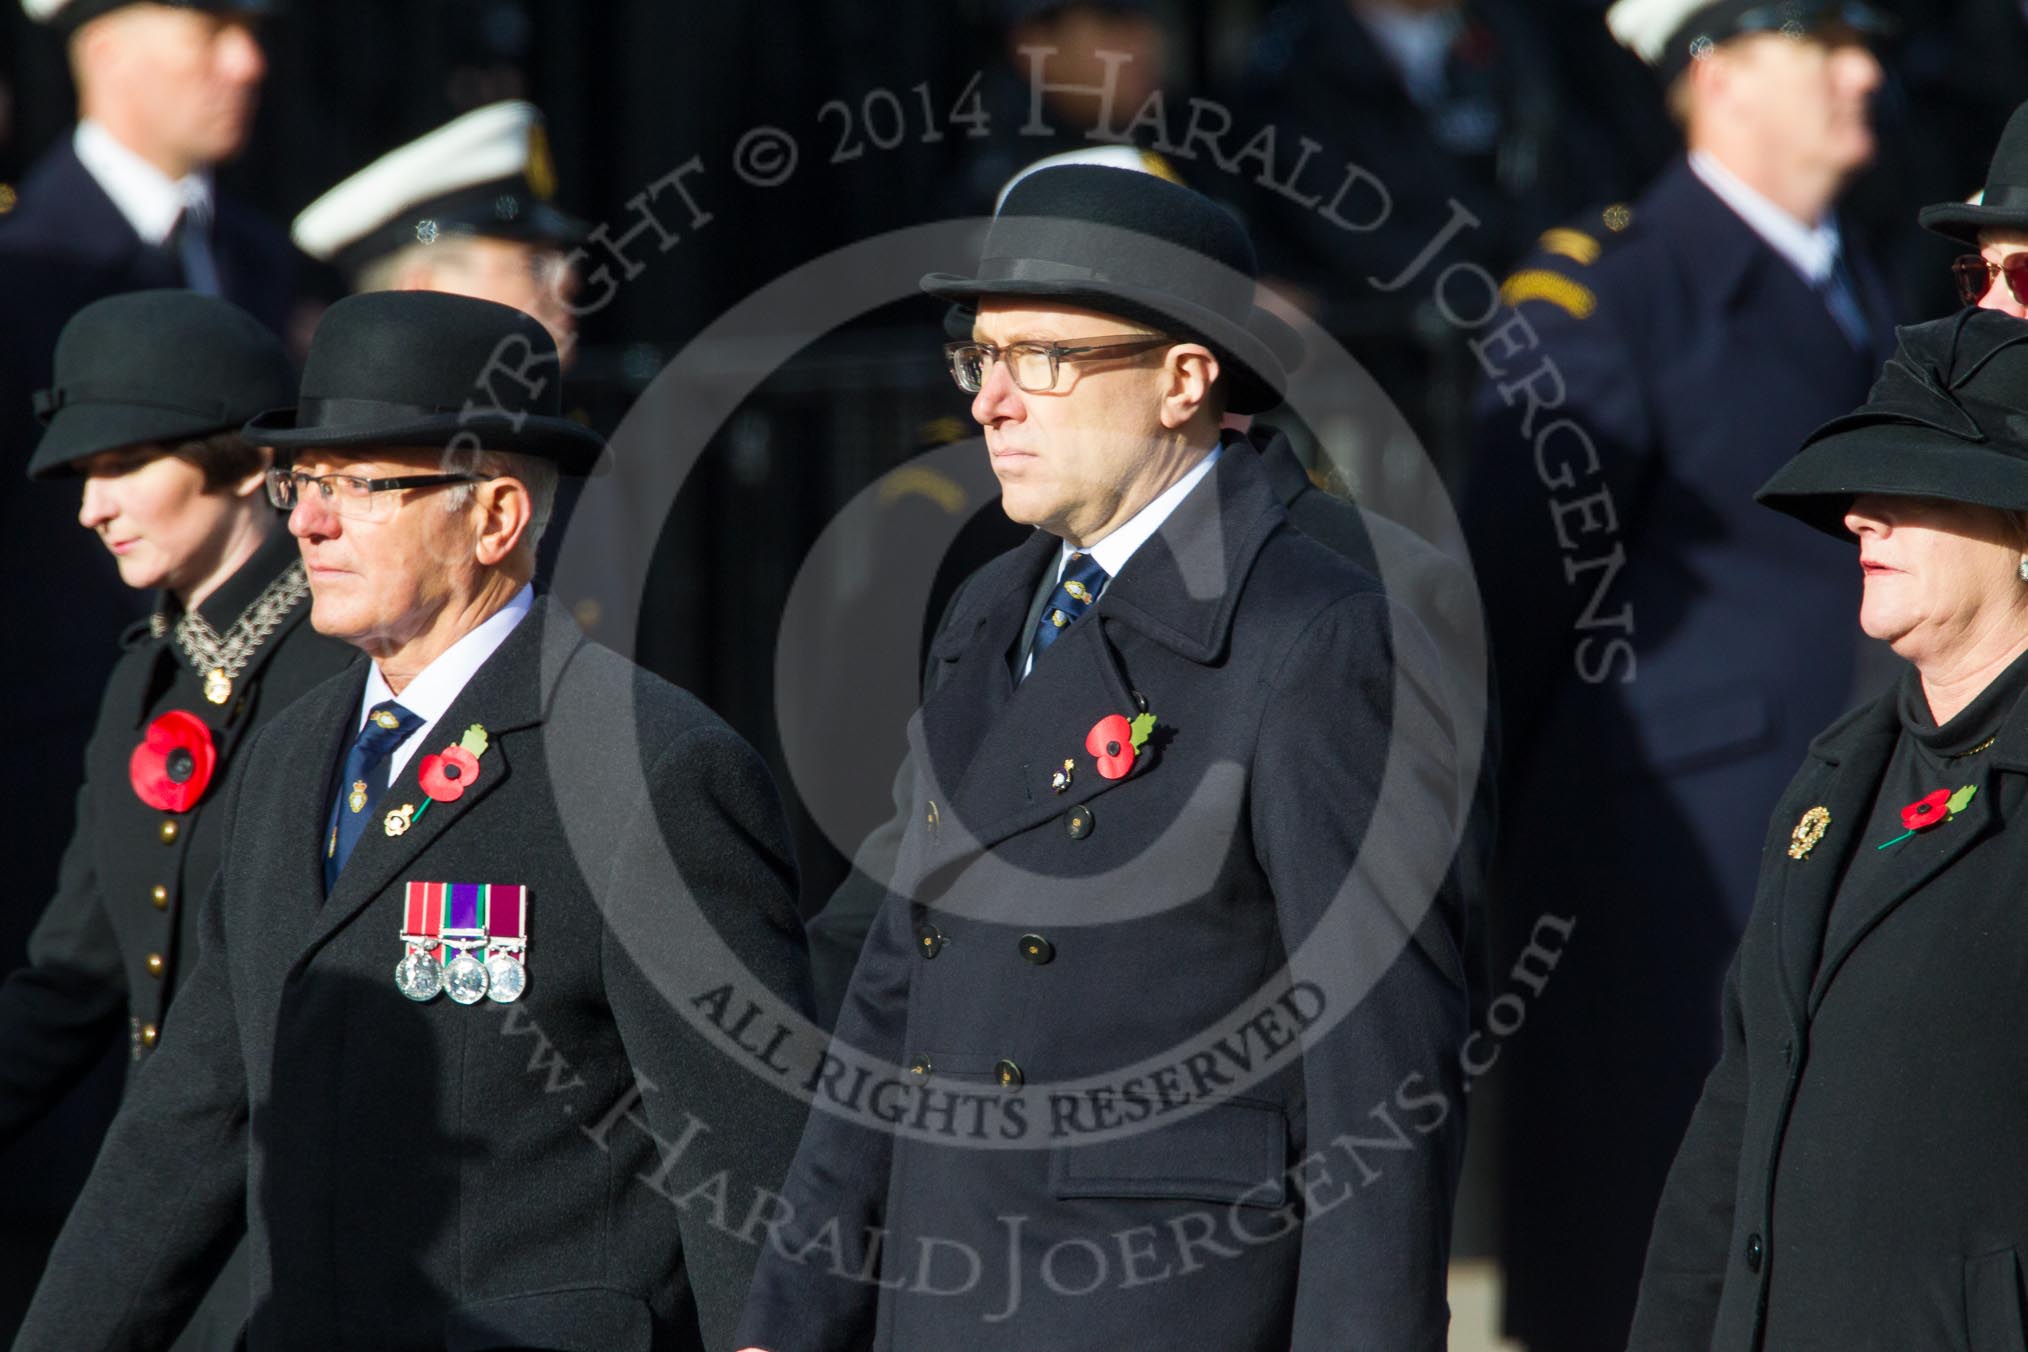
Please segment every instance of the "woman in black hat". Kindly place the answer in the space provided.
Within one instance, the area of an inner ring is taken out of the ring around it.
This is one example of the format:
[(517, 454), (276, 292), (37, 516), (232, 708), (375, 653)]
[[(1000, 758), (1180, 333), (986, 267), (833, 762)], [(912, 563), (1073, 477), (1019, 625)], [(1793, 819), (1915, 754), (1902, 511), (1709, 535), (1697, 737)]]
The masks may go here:
[[(234, 752), (278, 709), (352, 660), (352, 651), (313, 632), (298, 550), (262, 490), (269, 452), (246, 441), (238, 430), (252, 414), (293, 400), (295, 379), (279, 343), (257, 321), (223, 300), (183, 290), (120, 295), (85, 307), (65, 326), (55, 351), (54, 385), (36, 401), (48, 427), (29, 464), (30, 476), (81, 478), (80, 523), (100, 536), (127, 585), (159, 591), (155, 613), (122, 637), (125, 648), (104, 693), (58, 886), (31, 937), (28, 964), (0, 981), (0, 1147), (32, 1125), (121, 1038), (136, 1065), (154, 1049), (179, 980), (192, 966), (196, 913), (220, 861), (216, 804)], [(208, 1305), (182, 1347), (227, 1346), (238, 1324), (229, 1311)]]
[(1985, 187), (1972, 201), (1931, 204), (1920, 211), (1919, 222), (1931, 231), (1975, 248), (1979, 252), (1959, 255), (1952, 264), (1953, 278), (1965, 303), (1997, 310), (2017, 318), (2028, 318), (2028, 103), (2021, 104), (2010, 117), (1993, 155)]
[(1725, 987), (1722, 1051), (1676, 1158), (1654, 1227), (1631, 1347), (1638, 1349), (2020, 1349), (2028, 1344), (2022, 1265), (2028, 1238), (2028, 829), (2012, 830), (2028, 802), (2028, 424), (2028, 324), (1974, 308), (1901, 331), (1899, 348), (1862, 408), (1823, 427), (1759, 493), (1759, 501), (1856, 544), (1865, 584), (1859, 623), (1911, 664), (1898, 686), (1821, 734), (1776, 810), (1764, 844), (1755, 908)]

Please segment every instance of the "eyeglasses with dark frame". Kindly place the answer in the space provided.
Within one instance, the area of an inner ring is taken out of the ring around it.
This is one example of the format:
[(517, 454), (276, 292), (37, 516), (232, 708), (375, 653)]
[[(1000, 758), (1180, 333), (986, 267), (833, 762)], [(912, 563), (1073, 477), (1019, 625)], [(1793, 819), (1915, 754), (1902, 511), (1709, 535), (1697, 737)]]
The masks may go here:
[(374, 478), (338, 473), (319, 475), (276, 467), (265, 472), (267, 496), (275, 508), (293, 510), (306, 485), (315, 485), (321, 503), (343, 517), (372, 521), (391, 515), (396, 500), (387, 495), (400, 491), (453, 484), (483, 482), (495, 477), (473, 473), (443, 473)]
[(2014, 299), (2024, 305), (2028, 305), (2028, 251), (2008, 254), (1997, 265), (1977, 254), (1961, 255), (1953, 261), (1951, 268), (1962, 302), (1975, 306), (1990, 289), (1996, 277), (2004, 275)]
[(1096, 338), (1092, 341), (1071, 345), (1028, 340), (1001, 346), (979, 342), (955, 342), (946, 344), (944, 349), (954, 382), (967, 393), (978, 393), (995, 361), (1004, 363), (1015, 386), (1028, 393), (1045, 393), (1054, 390), (1062, 363), (1132, 355), (1182, 340), (1162, 335), (1135, 334)]

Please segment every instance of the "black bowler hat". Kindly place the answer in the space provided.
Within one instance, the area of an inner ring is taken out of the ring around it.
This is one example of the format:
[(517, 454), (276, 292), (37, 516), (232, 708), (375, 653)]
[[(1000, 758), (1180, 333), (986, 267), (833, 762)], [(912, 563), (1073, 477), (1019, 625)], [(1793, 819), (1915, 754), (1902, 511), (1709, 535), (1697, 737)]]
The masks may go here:
[(1014, 184), (988, 230), (977, 277), (928, 273), (920, 284), (930, 295), (971, 306), (983, 298), (1055, 300), (1101, 311), (1206, 344), (1218, 355), (1228, 374), (1230, 411), (1254, 414), (1280, 402), (1287, 377), (1276, 350), (1299, 351), (1302, 346), (1292, 331), (1272, 346), (1258, 334), (1287, 327), (1255, 305), (1256, 258), (1245, 229), (1230, 213), (1199, 193), (1147, 173), (1095, 165), (1065, 165), (1035, 171)]
[(77, 462), (106, 451), (146, 444), (171, 445), (238, 428), (252, 415), (291, 396), (295, 373), (278, 339), (252, 317), (225, 300), (184, 290), (128, 292), (94, 302), (77, 312), (62, 328), (55, 349), (52, 387), (35, 393), (35, 412), (48, 425), (27, 466), (31, 479), (76, 472)]
[(1997, 311), (1967, 308), (1950, 317), (1899, 328), (1897, 349), (1861, 407), (1818, 428), (1800, 451), (1757, 492), (1755, 500), (1845, 540), (1851, 538), (1841, 521), (1856, 494), (1873, 493), (1970, 503), (2011, 511), (2028, 511), (2028, 324)]
[(605, 443), (594, 432), (561, 415), (561, 383), (554, 340), (536, 319), (512, 307), (469, 297), (426, 291), (391, 291), (349, 296), (328, 308), (313, 337), (296, 405), (261, 414), (246, 424), (247, 437), (286, 453), (312, 448), (352, 449), (470, 446), (549, 459), (566, 475), (590, 474)]
[(1978, 248), (1980, 230), (1999, 227), (2028, 231), (2028, 103), (2021, 104), (2010, 117), (1992, 157), (1985, 186), (1976, 203), (1952, 202), (1924, 206), (1917, 217), (1922, 227)]
[[(29, 18), (68, 34), (95, 18), (130, 4), (135, 0), (22, 0), (23, 9)], [(157, 0), (172, 7), (255, 16), (271, 13), (279, 6), (272, 0)]]

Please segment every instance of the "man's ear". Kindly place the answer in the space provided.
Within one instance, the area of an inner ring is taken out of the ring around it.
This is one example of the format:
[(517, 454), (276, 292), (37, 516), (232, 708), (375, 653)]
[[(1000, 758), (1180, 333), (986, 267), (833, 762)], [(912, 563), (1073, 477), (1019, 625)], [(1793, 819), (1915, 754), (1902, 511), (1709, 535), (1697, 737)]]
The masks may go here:
[(241, 498), (248, 498), (265, 491), (265, 481), (268, 468), (273, 465), (273, 447), (261, 446), (256, 448), (259, 459), (257, 467), (230, 486), (232, 495)]
[(1162, 370), (1161, 417), (1164, 428), (1176, 430), (1189, 425), (1208, 405), (1212, 391), (1222, 369), (1219, 360), (1208, 347), (1194, 343), (1183, 343), (1170, 348), (1165, 357)]
[(483, 566), (495, 567), (510, 557), (520, 545), (532, 521), (532, 498), (526, 486), (519, 479), (502, 475), (473, 485), (473, 502), (480, 514), (479, 531), (474, 547), (474, 559)]

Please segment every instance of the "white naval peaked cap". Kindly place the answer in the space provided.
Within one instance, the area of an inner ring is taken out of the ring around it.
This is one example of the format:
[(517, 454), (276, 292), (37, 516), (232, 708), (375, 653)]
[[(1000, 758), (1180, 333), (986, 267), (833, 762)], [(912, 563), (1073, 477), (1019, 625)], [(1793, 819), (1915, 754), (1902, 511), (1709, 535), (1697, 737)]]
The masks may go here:
[(542, 114), (532, 103), (512, 99), (475, 109), (384, 155), (322, 194), (293, 220), (291, 235), (298, 247), (312, 257), (350, 270), (407, 242), (431, 243), (442, 234), (457, 233), (568, 243), (582, 237), (584, 226), (548, 204), (555, 191), (555, 175)]
[(1667, 42), (1695, 11), (1709, 4), (1711, 0), (1615, 0), (1604, 17), (1614, 39), (1653, 66), (1660, 60)]
[[(20, 0), (23, 11), (32, 22), (72, 31), (92, 19), (134, 2), (131, 0)], [(257, 14), (269, 12), (276, 6), (264, 0), (157, 0), (174, 7), (220, 12)]]

